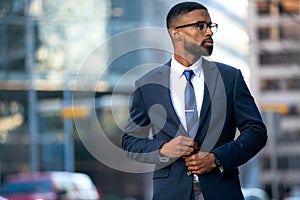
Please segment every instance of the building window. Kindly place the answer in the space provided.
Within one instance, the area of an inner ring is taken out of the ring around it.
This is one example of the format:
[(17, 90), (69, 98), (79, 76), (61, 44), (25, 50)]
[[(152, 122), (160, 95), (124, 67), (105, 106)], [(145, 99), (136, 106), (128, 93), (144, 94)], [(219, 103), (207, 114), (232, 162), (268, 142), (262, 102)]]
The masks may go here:
[(300, 0), (282, 0), (278, 2), (272, 1), (258, 1), (257, 4), (257, 13), (260, 15), (271, 15), (269, 14), (275, 15), (273, 14), (279, 15), (277, 14), (284, 15), (297, 15), (299, 14), (300, 6)]
[(0, 3), (0, 15), (5, 15), (7, 14), (19, 16), (24, 16), (25, 10), (25, 1), (19, 0), (1, 0)]
[(270, 2), (263, 1), (259, 1), (258, 3), (257, 1), (257, 11), (259, 15), (269, 15), (270, 13)]
[(300, 53), (298, 52), (279, 52), (273, 53), (265, 51), (260, 54), (260, 64), (262, 65), (266, 65), (270, 64), (274, 65), (289, 64), (295, 64), (299, 65), (300, 63)]
[(300, 77), (290, 77), (292, 78), (284, 79), (262, 79), (260, 82), (260, 89), (263, 91), (268, 91), (285, 90), (300, 90)]
[(299, 0), (282, 0), (280, 3), (280, 14), (286, 14), (291, 15), (289, 14), (294, 14), (298, 15), (299, 14), (300, 2)]
[(294, 89), (299, 90), (300, 88), (300, 77), (294, 77), (292, 78), (291, 78), (287, 80), (287, 85), (288, 89), (289, 89), (296, 90)]
[(259, 27), (257, 33), (258, 31), (258, 36), (259, 40), (269, 40), (270, 38), (271, 31), (269, 27)]
[[(281, 40), (300, 40), (300, 24), (292, 23), (290, 24), (284, 24), (278, 27), (259, 27), (257, 31), (257, 33), (259, 40), (270, 40), (274, 39)], [(272, 37), (272, 30), (279, 31), (279, 37)]]
[(8, 24), (2, 23), (4, 24), (0, 24), (0, 29), (2, 30), (0, 34), (3, 37), (0, 37), (1, 50), (0, 51), (0, 70), (5, 71), (12, 71), (25, 72), (25, 47), (26, 49), (25, 43), (26, 29), (25, 25), (13, 24)]
[(25, 43), (26, 29), (25, 25), (7, 25), (7, 32), (6, 34), (8, 35), (7, 42), (7, 47), (6, 47), (8, 51), (17, 52), (15, 51), (21, 49), (24, 50), (25, 48)]
[(260, 87), (261, 91), (275, 91), (280, 89), (280, 80), (275, 79), (269, 80), (264, 80), (266, 79), (260, 81)]
[(285, 24), (280, 27), (280, 31), (281, 39), (292, 39), (299, 40), (300, 38), (300, 24), (293, 23), (291, 24)]

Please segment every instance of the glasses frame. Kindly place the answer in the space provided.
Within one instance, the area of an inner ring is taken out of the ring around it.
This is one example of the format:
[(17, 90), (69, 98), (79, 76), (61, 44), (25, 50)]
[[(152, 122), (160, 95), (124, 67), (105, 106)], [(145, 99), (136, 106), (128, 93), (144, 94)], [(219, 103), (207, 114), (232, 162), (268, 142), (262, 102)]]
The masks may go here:
[[(204, 21), (196, 21), (198, 22), (188, 24), (182, 25), (175, 27), (175, 29), (183, 28), (191, 26), (195, 26), (198, 27), (199, 31), (203, 32), (207, 32), (206, 31), (208, 27), (212, 30), (212, 28), (216, 27), (214, 28), (216, 28), (215, 32), (214, 30), (213, 33), (216, 33), (218, 29), (218, 24), (216, 23), (207, 23)], [(201, 30), (199, 29), (200, 25), (201, 24), (206, 24), (206, 26), (205, 30)]]

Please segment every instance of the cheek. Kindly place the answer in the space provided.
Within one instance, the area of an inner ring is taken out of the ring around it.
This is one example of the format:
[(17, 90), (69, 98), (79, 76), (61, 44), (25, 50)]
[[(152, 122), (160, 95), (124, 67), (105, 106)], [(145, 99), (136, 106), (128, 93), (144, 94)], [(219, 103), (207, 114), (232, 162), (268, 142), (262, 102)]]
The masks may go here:
[(203, 34), (198, 31), (198, 33), (195, 37), (195, 41), (196, 40), (198, 44), (202, 44), (205, 38)]
[(200, 45), (202, 44), (204, 38), (202, 34), (197, 31), (198, 32), (193, 32), (187, 35), (186, 34), (186, 39), (191, 42), (196, 43)]
[(195, 42), (200, 45), (202, 45), (204, 39), (204, 35), (199, 31), (197, 31), (199, 30), (195, 31), (192, 38), (193, 38), (194, 42)]

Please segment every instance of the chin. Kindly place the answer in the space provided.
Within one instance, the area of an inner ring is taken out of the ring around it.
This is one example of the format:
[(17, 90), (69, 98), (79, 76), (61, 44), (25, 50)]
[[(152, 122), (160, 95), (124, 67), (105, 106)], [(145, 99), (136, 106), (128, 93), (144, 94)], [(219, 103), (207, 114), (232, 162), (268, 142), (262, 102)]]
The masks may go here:
[(213, 46), (206, 48), (206, 50), (205, 50), (207, 55), (205, 56), (210, 56), (212, 54), (213, 50)]
[(202, 48), (200, 52), (198, 54), (201, 56), (210, 56), (212, 53), (213, 49), (206, 49)]

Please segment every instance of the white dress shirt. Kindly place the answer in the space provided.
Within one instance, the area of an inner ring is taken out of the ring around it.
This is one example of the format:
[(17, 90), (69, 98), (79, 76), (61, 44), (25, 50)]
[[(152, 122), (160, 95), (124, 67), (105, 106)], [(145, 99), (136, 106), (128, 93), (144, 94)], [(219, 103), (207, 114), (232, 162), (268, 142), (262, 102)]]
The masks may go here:
[(200, 115), (204, 93), (204, 75), (202, 65), (202, 58), (201, 58), (191, 66), (187, 68), (174, 59), (174, 55), (171, 60), (170, 81), (170, 94), (172, 103), (175, 111), (180, 121), (186, 130), (187, 128), (185, 114), (185, 109), (184, 94), (187, 81), (183, 73), (185, 70), (190, 69), (188, 70), (193, 70), (195, 75), (192, 77), (191, 81), (193, 85), (195, 92), (197, 108), (198, 118)]

